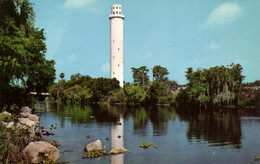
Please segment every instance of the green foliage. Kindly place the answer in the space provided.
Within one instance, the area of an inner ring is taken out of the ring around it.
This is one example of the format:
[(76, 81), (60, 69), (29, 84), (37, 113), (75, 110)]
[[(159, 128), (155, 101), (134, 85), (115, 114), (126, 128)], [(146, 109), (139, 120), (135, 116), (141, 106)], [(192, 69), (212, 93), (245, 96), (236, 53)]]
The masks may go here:
[(140, 143), (140, 148), (146, 149), (152, 145), (154, 144), (150, 143)]
[(153, 73), (153, 81), (157, 81), (161, 82), (169, 79), (166, 78), (168, 77), (164, 77), (169, 74), (168, 70), (166, 69), (168, 68), (162, 67), (159, 65), (155, 65), (157, 66), (154, 66), (152, 71)]
[(148, 87), (149, 83), (149, 78), (148, 74), (149, 70), (146, 66), (142, 66), (138, 68), (131, 67), (133, 68), (131, 68), (133, 73), (134, 84), (138, 84), (143, 88), (141, 89), (146, 89)]
[(34, 17), (35, 17), (32, 5), (28, 0), (11, 0), (9, 1), (5, 0), (0, 2), (0, 91), (0, 108), (7, 104), (9, 105), (15, 103), (19, 105), (26, 104), (30, 101), (30, 97), (28, 95), (30, 91), (34, 91), (38, 92), (47, 91), (47, 89), (53, 82), (55, 78), (55, 71), (54, 66), (55, 62), (52, 60), (45, 60), (45, 55), (46, 49), (44, 31), (45, 30), (34, 27)]
[[(149, 87), (149, 76), (147, 75), (149, 71), (146, 66), (144, 66), (137, 68), (131, 67), (133, 74), (134, 84), (138, 84), (136, 85), (129, 85), (125, 86), (124, 90), (125, 92), (125, 97), (123, 100), (127, 103), (144, 103), (147, 105), (154, 105), (159, 103), (164, 104), (168, 104), (172, 101), (173, 95), (172, 97), (172, 92), (176, 90), (178, 86), (177, 82), (173, 81), (169, 81), (167, 77), (165, 76), (169, 74), (167, 68), (157, 65), (153, 67), (153, 77), (154, 81)], [(142, 90), (146, 90), (146, 94), (144, 91)], [(138, 87), (140, 86), (141, 88)]]
[(31, 139), (30, 140), (30, 135), (29, 130), (23, 127), (19, 127), (14, 130), (12, 129), (6, 129), (1, 127), (3, 126), (0, 126), (0, 152), (1, 156), (0, 157), (4, 162), (5, 163), (21, 163), (19, 162), (23, 161), (23, 156), (22, 151), (29, 143)]
[(145, 95), (146, 95), (144, 90), (138, 85), (131, 85), (124, 87), (125, 97), (126, 95), (125, 102), (128, 104), (139, 104), (143, 103), (144, 99), (145, 99)]
[(91, 151), (86, 153), (87, 154), (82, 155), (82, 159), (89, 158), (97, 158), (102, 156), (106, 156), (109, 155), (106, 151), (102, 149), (100, 150), (94, 150), (96, 149), (92, 150)]
[(240, 99), (239, 104), (240, 106), (253, 107), (260, 109), (260, 89), (255, 90), (257, 89), (246, 88), (246, 91), (245, 89), (244, 87), (242, 95)]
[(259, 89), (254, 97), (253, 101), (252, 102), (252, 103), (255, 107), (260, 108), (260, 91)]
[(153, 82), (151, 86), (149, 88), (146, 94), (145, 103), (150, 105), (154, 105), (158, 103), (160, 99), (164, 96), (166, 96), (166, 91), (165, 84), (157, 81), (156, 81), (154, 82)]
[[(59, 162), (56, 161), (44, 160), (39, 163), (41, 164), (57, 164)], [(61, 161), (61, 163), (62, 163), (62, 162)]]
[(124, 89), (119, 89), (121, 90), (117, 90), (113, 92), (111, 92), (108, 94), (112, 96), (108, 96), (110, 97), (110, 102), (113, 103), (126, 103), (126, 97)]
[(63, 80), (65, 76), (65, 74), (64, 73), (60, 73), (59, 78), (60, 76), (61, 80)]
[(93, 95), (92, 100), (93, 102), (97, 102), (102, 99), (107, 98), (105, 97), (109, 94), (108, 93), (112, 91), (120, 88), (119, 83), (119, 81), (114, 78), (113, 79), (105, 78), (98, 78), (93, 80), (94, 81), (91, 87), (92, 91), (93, 91)]
[(119, 83), (115, 78), (111, 79), (105, 78), (92, 78), (89, 76), (84, 76), (78, 73), (78, 74), (71, 75), (71, 77), (69, 81), (61, 80), (52, 86), (49, 91), (52, 99), (56, 100), (60, 100), (66, 102), (82, 103), (91, 102), (98, 102), (105, 99), (109, 93), (115, 91), (120, 88)]
[[(1, 125), (0, 127), (0, 159), (6, 159), (6, 158), (8, 154), (8, 146), (6, 140), (7, 142), (7, 136), (3, 128), (2, 127)], [(2, 123), (1, 119), (1, 115), (0, 118), (0, 120)]]
[(110, 103), (115, 103), (132, 104), (130, 105), (138, 104), (142, 104), (144, 101), (146, 93), (145, 92), (139, 85), (131, 84), (132, 85), (127, 85), (123, 88), (114, 92), (110, 93), (111, 97)]
[(186, 72), (186, 77), (188, 81), (187, 88), (181, 89), (176, 99), (179, 105), (184, 107), (191, 106), (201, 108), (217, 108), (232, 105), (237, 105), (242, 81), (244, 77), (241, 75), (242, 69), (241, 65), (232, 63), (232, 64), (226, 67), (222, 66), (210, 67), (212, 68), (200, 70), (200, 69), (194, 72), (192, 68), (188, 68)]
[[(155, 105), (156, 103), (169, 104), (173, 99), (172, 92), (177, 89), (178, 85), (176, 81), (170, 81), (165, 77), (168, 73), (167, 69), (163, 67), (159, 66), (155, 66), (155, 72), (157, 80), (149, 87), (149, 76), (147, 75), (150, 70), (143, 66), (139, 68), (132, 67), (134, 82), (134, 84), (125, 84), (124, 88), (120, 88), (119, 83), (115, 78), (111, 79), (105, 78), (92, 78), (87, 75), (85, 76), (78, 73), (71, 75), (70, 80), (67, 81), (63, 80), (64, 76), (62, 73), (60, 76), (62, 80), (52, 86), (49, 91), (51, 95), (51, 99), (56, 100), (60, 100), (64, 102), (84, 103), (87, 102), (100, 102), (105, 101), (113, 103), (132, 104), (144, 104), (144, 102), (150, 105)], [(148, 88), (147, 92), (144, 91)]]

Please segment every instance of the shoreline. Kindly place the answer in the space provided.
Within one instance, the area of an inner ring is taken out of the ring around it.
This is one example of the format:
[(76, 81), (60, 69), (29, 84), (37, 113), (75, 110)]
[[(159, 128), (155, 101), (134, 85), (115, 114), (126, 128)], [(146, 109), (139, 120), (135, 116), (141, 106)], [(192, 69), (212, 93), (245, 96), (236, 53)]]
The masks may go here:
[(5, 147), (6, 152), (2, 152), (4, 157), (4, 162), (19, 163), (27, 163), (25, 162), (33, 163), (37, 163), (45, 161), (52, 161), (57, 162), (60, 153), (57, 147), (53, 146), (52, 142), (42, 137), (41, 130), (39, 123), (39, 118), (36, 114), (32, 114), (32, 109), (26, 106), (25, 106), (20, 109), (20, 113), (17, 115), (9, 113), (5, 111), (0, 113), (1, 127), (5, 136), (5, 145), (0, 145)]

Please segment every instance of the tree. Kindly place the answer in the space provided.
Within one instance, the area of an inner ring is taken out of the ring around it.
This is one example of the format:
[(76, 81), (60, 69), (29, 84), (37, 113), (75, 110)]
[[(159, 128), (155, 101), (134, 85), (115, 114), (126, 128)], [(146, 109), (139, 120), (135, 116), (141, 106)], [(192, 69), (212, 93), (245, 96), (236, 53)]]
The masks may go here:
[(27, 90), (30, 91), (43, 92), (47, 92), (49, 87), (54, 84), (55, 76), (55, 67), (54, 69), (55, 62), (52, 60), (48, 60), (44, 59), (43, 61), (35, 66), (33, 71), (29, 71), (28, 76), (28, 78), (26, 82)]
[(154, 82), (153, 82), (151, 86), (149, 88), (146, 95), (145, 102), (146, 104), (153, 105), (157, 104), (160, 98), (164, 96), (166, 96), (166, 88), (165, 84), (157, 81), (156, 81)]
[(165, 82), (166, 88), (166, 92), (167, 94), (171, 94), (172, 92), (177, 90), (178, 88), (178, 83), (177, 82), (173, 80), (173, 81), (168, 80), (166, 81)]
[(79, 73), (75, 73), (77, 74), (72, 74), (70, 78), (70, 80), (75, 81), (75, 80), (79, 80), (81, 78), (81, 74)]
[(149, 70), (146, 66), (142, 66), (138, 68), (131, 67), (133, 68), (130, 69), (132, 69), (134, 82), (135, 84), (139, 84), (142, 88), (142, 89), (146, 89), (149, 83), (149, 78), (148, 74)]
[[(55, 77), (54, 61), (45, 59), (46, 47), (45, 42), (44, 29), (34, 28), (34, 17), (35, 17), (31, 3), (27, 0), (2, 0), (0, 3), (0, 88), (0, 109), (5, 104), (9, 104), (16, 103), (25, 105), (22, 100), (28, 97), (28, 95), (31, 90), (42, 91), (46, 90), (46, 88), (52, 84)], [(13, 95), (16, 95), (15, 99)], [(21, 102), (17, 102), (18, 99)]]
[(62, 72), (61, 74), (60, 72), (59, 78), (60, 76), (61, 80), (63, 80), (65, 76), (66, 75)]
[(218, 66), (207, 69), (202, 69), (204, 70), (198, 69), (197, 71), (193, 71), (192, 68), (188, 68), (186, 72), (186, 77), (188, 81), (187, 88), (180, 91), (177, 97), (178, 104), (189, 104), (194, 107), (195, 106), (201, 108), (219, 108), (231, 105), (238, 105), (238, 98), (240, 93), (241, 85), (244, 76), (241, 75), (242, 71), (241, 65), (232, 63), (232, 64), (226, 67), (222, 66)]
[(124, 99), (126, 99), (126, 103), (129, 104), (139, 104), (143, 103), (143, 102), (145, 98), (145, 92), (139, 85), (135, 85), (131, 84), (133, 85), (129, 85), (123, 88), (125, 93), (126, 98)]
[(152, 71), (153, 73), (153, 81), (157, 81), (161, 82), (167, 80), (166, 74), (167, 76), (169, 73), (167, 69), (168, 68), (162, 67), (159, 65), (155, 65), (157, 66), (154, 66)]

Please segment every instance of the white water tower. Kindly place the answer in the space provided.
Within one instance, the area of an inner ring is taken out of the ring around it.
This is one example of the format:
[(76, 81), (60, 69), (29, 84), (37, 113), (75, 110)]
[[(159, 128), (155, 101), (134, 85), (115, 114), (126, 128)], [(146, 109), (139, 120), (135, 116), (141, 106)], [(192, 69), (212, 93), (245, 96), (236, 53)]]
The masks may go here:
[(109, 15), (110, 23), (110, 48), (110, 76), (111, 78), (115, 78), (120, 82), (120, 86), (123, 87), (123, 63), (124, 65), (123, 56), (123, 21), (125, 17), (124, 16), (122, 13), (122, 6), (117, 4), (113, 5), (112, 6), (112, 12), (110, 16)]

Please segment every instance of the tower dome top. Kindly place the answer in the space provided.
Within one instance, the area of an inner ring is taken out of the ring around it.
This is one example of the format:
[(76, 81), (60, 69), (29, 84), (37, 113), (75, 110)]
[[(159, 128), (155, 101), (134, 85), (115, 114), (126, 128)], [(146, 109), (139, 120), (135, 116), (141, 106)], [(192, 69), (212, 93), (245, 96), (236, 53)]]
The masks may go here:
[(122, 6), (119, 4), (114, 4), (113, 6), (112, 4), (111, 11), (111, 16), (110, 14), (109, 19), (117, 17), (119, 18), (123, 18), (124, 20), (125, 17), (122, 13)]

